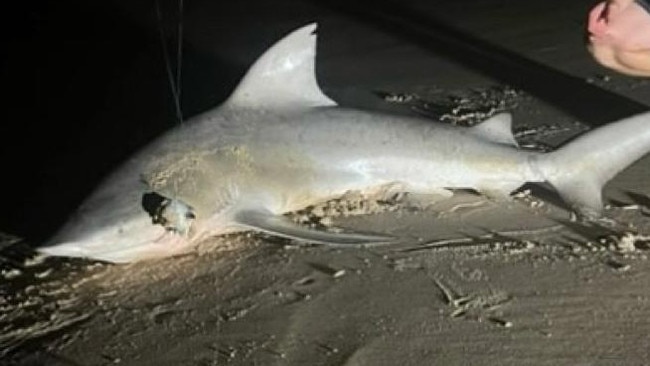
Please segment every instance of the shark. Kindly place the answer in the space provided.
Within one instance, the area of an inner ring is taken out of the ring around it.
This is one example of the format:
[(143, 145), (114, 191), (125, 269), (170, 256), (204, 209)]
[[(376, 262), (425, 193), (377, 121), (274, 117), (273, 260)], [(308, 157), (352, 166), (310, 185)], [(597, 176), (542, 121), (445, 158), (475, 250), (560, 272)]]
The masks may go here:
[(601, 216), (603, 186), (617, 174), (650, 151), (650, 113), (643, 113), (590, 130), (550, 152), (520, 149), (513, 135), (510, 113), (500, 113), (472, 127), (453, 126), (426, 118), (339, 106), (320, 89), (315, 73), (317, 23), (310, 23), (293, 31), (273, 45), (254, 62), (230, 96), (217, 107), (194, 117), (170, 130), (144, 147), (109, 175), (80, 206), (57, 233), (37, 250), (49, 256), (81, 257), (115, 263), (123, 263), (170, 256), (189, 251), (205, 238), (229, 233), (252, 230), (302, 242), (336, 246), (389, 244), (399, 240), (390, 235), (345, 230), (334, 232), (301, 226), (288, 219), (284, 214), (352, 192), (381, 196), (401, 192), (449, 197), (453, 188), (471, 189), (489, 195), (506, 197), (527, 182), (549, 183), (572, 209), (588, 218)]

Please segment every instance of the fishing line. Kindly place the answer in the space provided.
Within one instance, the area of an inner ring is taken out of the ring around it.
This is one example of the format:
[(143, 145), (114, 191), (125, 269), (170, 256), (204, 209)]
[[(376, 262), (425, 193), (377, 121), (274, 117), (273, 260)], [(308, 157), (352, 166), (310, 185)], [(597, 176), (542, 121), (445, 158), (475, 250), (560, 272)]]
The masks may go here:
[(181, 87), (181, 79), (183, 28), (183, 14), (184, 2), (183, 0), (179, 0), (179, 16), (177, 30), (178, 39), (177, 44), (176, 77), (173, 76), (172, 68), (167, 45), (165, 32), (163, 26), (163, 20), (159, 0), (155, 0), (155, 5), (158, 23), (158, 27), (162, 49), (164, 56), (166, 70), (170, 87), (174, 101), (176, 116), (179, 124), (183, 122), (183, 116), (180, 99)]
[[(179, 6), (178, 10), (177, 39), (177, 58), (176, 79), (176, 83), (177, 103), (179, 107), (179, 114), (182, 118), (182, 113), (180, 111), (180, 101), (182, 89), (181, 85), (182, 65), (183, 38), (184, 0), (179, 0), (178, 4)], [(180, 120), (182, 123), (182, 119)]]

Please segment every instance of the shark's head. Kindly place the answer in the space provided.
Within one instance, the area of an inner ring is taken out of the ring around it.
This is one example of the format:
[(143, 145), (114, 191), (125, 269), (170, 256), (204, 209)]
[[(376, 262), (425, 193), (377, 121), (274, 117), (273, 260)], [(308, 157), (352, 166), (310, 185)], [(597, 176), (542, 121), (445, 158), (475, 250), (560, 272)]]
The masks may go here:
[[(113, 262), (129, 262), (152, 257), (162, 257), (185, 251), (201, 237), (240, 230), (231, 220), (231, 210), (240, 195), (239, 187), (232, 182), (235, 176), (251, 184), (247, 179), (250, 169), (250, 159), (241, 150), (233, 150), (233, 146), (242, 144), (250, 139), (253, 128), (244, 121), (254, 116), (267, 120), (272, 112), (280, 115), (310, 109), (337, 105), (318, 88), (315, 72), (316, 38), (316, 24), (309, 24), (294, 31), (272, 46), (251, 67), (230, 97), (216, 109), (199, 116), (155, 141), (111, 176), (80, 208), (62, 229), (44, 246), (37, 249), (42, 253), (59, 256), (83, 257)], [(194, 221), (195, 211), (188, 203), (194, 204), (198, 218)]]
[(58, 233), (44, 246), (37, 250), (42, 253), (57, 256), (82, 257), (120, 263), (158, 257), (164, 257), (184, 251), (189, 247), (190, 238), (195, 232), (193, 227), (195, 216), (192, 207), (177, 199), (171, 199), (150, 191), (140, 185), (137, 190), (131, 187), (109, 185), (98, 191), (87, 200), (83, 204)]

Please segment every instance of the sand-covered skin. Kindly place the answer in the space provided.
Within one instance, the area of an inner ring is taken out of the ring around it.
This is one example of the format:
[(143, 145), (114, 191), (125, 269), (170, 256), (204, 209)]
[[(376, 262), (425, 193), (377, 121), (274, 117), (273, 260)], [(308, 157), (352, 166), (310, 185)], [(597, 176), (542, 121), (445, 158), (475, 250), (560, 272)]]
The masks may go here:
[[(525, 186), (508, 201), (460, 190), (450, 199), (433, 202), (401, 193), (388, 197), (365, 197), (355, 193), (289, 215), (296, 221), (323, 230), (357, 230), (391, 234), (402, 239), (398, 245), (342, 249), (305, 245), (253, 233), (207, 239), (188, 255), (127, 265), (112, 265), (79, 260), (34, 257), (19, 239), (2, 234), (0, 313), (0, 365), (529, 365), (641, 365), (650, 363), (650, 186), (650, 158), (646, 157), (617, 176), (605, 189), (604, 219), (585, 223), (568, 211), (558, 196), (546, 187)], [(524, 90), (482, 76), (449, 60), (345, 18), (328, 14), (319, 66), (324, 87), (338, 100), (423, 115), (457, 125), (470, 125), (501, 110), (514, 113), (514, 133), (522, 148), (547, 151), (589, 128), (588, 121), (580, 121)], [(608, 74), (589, 59), (581, 44), (582, 19), (591, 2), (547, 1), (525, 6), (491, 0), (469, 7), (453, 1), (440, 1), (435, 10), (468, 31), (593, 85), (643, 102), (650, 99), (647, 81)], [(187, 18), (200, 22), (220, 16), (195, 10)], [(595, 104), (592, 108), (615, 108)]]

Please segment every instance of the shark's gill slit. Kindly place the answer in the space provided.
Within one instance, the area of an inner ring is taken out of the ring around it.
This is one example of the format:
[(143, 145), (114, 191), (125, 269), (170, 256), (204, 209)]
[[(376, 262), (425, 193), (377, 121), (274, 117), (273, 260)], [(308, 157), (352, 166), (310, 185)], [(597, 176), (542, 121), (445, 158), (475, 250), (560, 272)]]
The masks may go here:
[(143, 194), (141, 202), (142, 208), (150, 215), (153, 224), (157, 224), (162, 226), (168, 231), (185, 236), (189, 231), (193, 221), (196, 217), (192, 207), (178, 199), (171, 199), (159, 194), (154, 191)]

